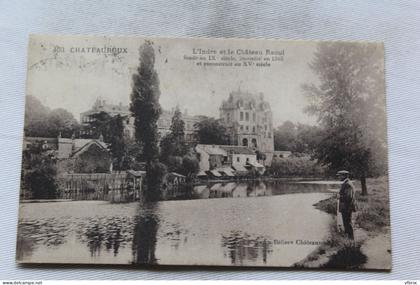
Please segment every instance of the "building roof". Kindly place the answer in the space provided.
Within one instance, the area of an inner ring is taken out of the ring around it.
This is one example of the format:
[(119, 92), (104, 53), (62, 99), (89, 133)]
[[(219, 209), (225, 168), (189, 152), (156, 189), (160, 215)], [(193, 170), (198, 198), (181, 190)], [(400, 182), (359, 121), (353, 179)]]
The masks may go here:
[(221, 109), (235, 109), (240, 107), (246, 110), (256, 109), (259, 110), (270, 110), (270, 104), (264, 100), (264, 96), (263, 93), (252, 93), (238, 89), (238, 90), (230, 92), (228, 100), (222, 101)]
[[(96, 145), (101, 149), (108, 151), (107, 145), (103, 142), (98, 140), (92, 139), (76, 139), (74, 140), (75, 146), (75, 148), (71, 155), (71, 156), (75, 156), (79, 155), (87, 150), (92, 145)], [(76, 140), (77, 141), (79, 142), (76, 143)], [(77, 144), (77, 148), (76, 146)]]
[(141, 177), (146, 175), (146, 171), (140, 171), (130, 170), (125, 171), (128, 172), (126, 173), (136, 177)]
[(104, 112), (113, 115), (119, 114), (123, 116), (127, 115), (131, 115), (130, 114), (129, 106), (120, 104), (117, 105), (113, 104), (106, 103), (106, 101), (101, 99), (102, 98), (98, 98), (91, 109), (85, 112), (81, 113), (81, 115), (86, 115), (95, 114), (100, 112)]
[(231, 167), (233, 168), (238, 172), (248, 172), (248, 171), (244, 166), (237, 164), (234, 166)]
[(215, 176), (216, 177), (218, 177), (223, 176), (216, 170), (210, 170), (211, 174)]
[(175, 172), (171, 172), (170, 175), (177, 176), (175, 177), (185, 178), (186, 176), (180, 174)]
[(250, 148), (243, 146), (236, 146), (224, 145), (220, 145), (219, 147), (224, 150), (228, 153), (233, 154), (240, 154), (251, 155), (255, 155), (255, 151)]
[(226, 151), (219, 147), (221, 146), (217, 145), (212, 145), (198, 144), (196, 147), (210, 155), (216, 155), (227, 156), (227, 155)]
[(265, 167), (261, 164), (257, 162), (249, 162), (247, 163), (256, 168), (263, 168)]
[(250, 148), (243, 146), (223, 145), (212, 145), (198, 144), (197, 147), (198, 148), (204, 151), (210, 155), (219, 155), (226, 156), (229, 154), (238, 154), (251, 155), (255, 155), (255, 151)]
[(217, 171), (221, 173), (223, 173), (230, 177), (234, 177), (235, 176), (233, 172), (234, 170), (230, 167), (225, 167), (223, 168), (218, 168)]

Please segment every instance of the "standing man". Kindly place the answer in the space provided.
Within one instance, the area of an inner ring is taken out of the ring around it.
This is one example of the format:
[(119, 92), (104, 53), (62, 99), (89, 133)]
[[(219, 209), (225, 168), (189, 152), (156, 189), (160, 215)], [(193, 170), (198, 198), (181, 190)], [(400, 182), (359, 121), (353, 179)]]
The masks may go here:
[(349, 178), (350, 173), (346, 170), (341, 170), (337, 172), (338, 179), (343, 182), (340, 189), (339, 196), (339, 211), (342, 215), (344, 230), (348, 237), (353, 240), (354, 236), (352, 224), (352, 213), (356, 211), (356, 206), (354, 185)]

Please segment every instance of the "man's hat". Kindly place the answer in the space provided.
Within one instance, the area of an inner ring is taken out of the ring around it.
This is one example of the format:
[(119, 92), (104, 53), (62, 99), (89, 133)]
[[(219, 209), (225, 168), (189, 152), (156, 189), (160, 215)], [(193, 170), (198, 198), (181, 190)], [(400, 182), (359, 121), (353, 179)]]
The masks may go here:
[(341, 170), (339, 171), (338, 171), (336, 175), (338, 176), (339, 175), (348, 175), (351, 173), (349, 171), (345, 170)]

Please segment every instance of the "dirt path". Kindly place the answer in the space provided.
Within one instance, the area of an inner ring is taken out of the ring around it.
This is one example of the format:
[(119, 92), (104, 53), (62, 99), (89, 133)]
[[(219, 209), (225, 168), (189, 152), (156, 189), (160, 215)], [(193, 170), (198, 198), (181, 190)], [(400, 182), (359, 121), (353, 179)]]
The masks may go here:
[(361, 248), (362, 253), (367, 256), (367, 261), (362, 267), (366, 269), (391, 269), (391, 244), (389, 236), (390, 235), (389, 228), (386, 233), (382, 233), (372, 238), (367, 239), (363, 244)]

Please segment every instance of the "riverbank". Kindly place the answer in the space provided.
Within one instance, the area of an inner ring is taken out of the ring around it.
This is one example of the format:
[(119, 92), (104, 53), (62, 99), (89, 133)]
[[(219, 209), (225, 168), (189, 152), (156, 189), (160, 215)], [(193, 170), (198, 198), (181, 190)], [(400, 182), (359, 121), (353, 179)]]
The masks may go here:
[[(194, 186), (199, 185), (203, 185), (215, 183), (243, 182), (252, 181), (277, 181), (307, 183), (316, 184), (320, 183), (321, 184), (328, 184), (328, 180), (326, 178), (312, 177), (278, 177), (263, 176), (259, 177), (237, 177), (233, 178), (213, 179), (214, 178), (208, 179), (197, 179), (193, 184)], [(331, 184), (337, 184), (337, 181), (332, 181)]]
[(362, 196), (360, 189), (360, 182), (356, 181), (355, 184), (356, 189), (357, 211), (354, 215), (353, 220), (355, 240), (353, 241), (346, 238), (337, 229), (337, 198), (334, 196), (314, 204), (315, 208), (325, 212), (333, 216), (333, 221), (330, 227), (329, 235), (325, 243), (303, 260), (295, 264), (296, 267), (307, 268), (317, 267), (355, 269), (366, 269), (391, 268), (390, 220), (389, 211), (389, 194), (387, 177), (382, 177), (367, 180), (368, 196)]

